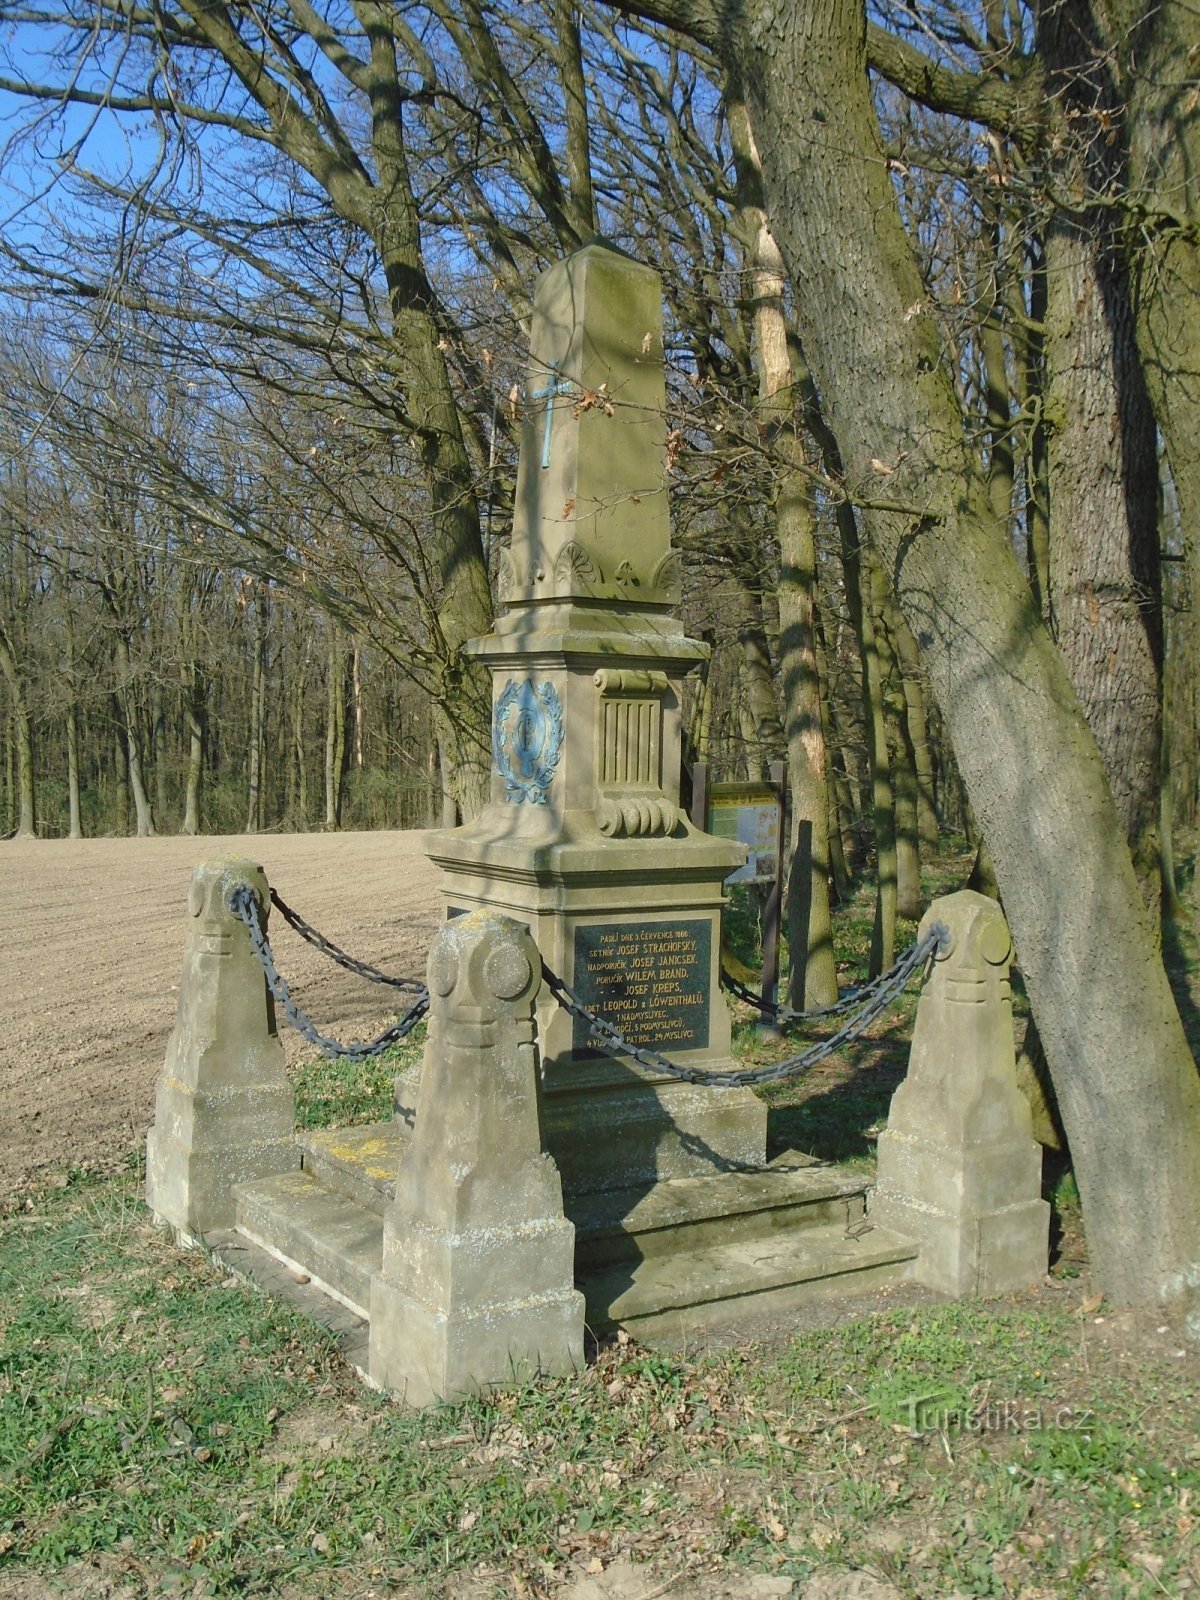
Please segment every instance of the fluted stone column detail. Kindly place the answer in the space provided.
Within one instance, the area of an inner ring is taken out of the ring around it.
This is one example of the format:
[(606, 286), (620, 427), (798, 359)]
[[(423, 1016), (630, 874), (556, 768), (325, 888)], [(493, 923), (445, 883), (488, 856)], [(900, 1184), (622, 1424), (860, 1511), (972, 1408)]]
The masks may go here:
[(382, 1264), (370, 1287), (370, 1379), (417, 1406), (523, 1380), (536, 1373), (566, 1373), (583, 1365), (583, 1298), (574, 1288), (574, 1226), (564, 1218), (559, 1172), (542, 1145), (532, 1007), (541, 982), (540, 956), (527, 930), (507, 918), (481, 910), (447, 922), (434, 940), (428, 964), (431, 1011), (414, 1133), (400, 1160), (393, 1202), (386, 1213)]
[(155, 1120), (147, 1138), (146, 1203), (183, 1236), (194, 1237), (234, 1224), (233, 1185), (297, 1168), (300, 1156), (294, 1140), (294, 1095), (286, 1076), (271, 996), (243, 923), (229, 909), (229, 897), (239, 885), (248, 884), (257, 897), (264, 921), (270, 900), (263, 868), (248, 859), (228, 858), (200, 864), (192, 877), (188, 895), (188, 934), (175, 1023), (157, 1085)]
[(878, 1178), (872, 1220), (920, 1242), (921, 1253), (913, 1276), (928, 1286), (955, 1296), (1002, 1294), (1041, 1280), (1047, 1268), (1049, 1207), (1041, 1198), (1041, 1150), (1032, 1137), (1030, 1107), (1017, 1084), (1009, 975), (1013, 944), (999, 904), (971, 890), (934, 901), (922, 922), (919, 937), (939, 920), (951, 929), (951, 945), (938, 956), (920, 996), (907, 1078), (893, 1096), (887, 1128), (879, 1140)]

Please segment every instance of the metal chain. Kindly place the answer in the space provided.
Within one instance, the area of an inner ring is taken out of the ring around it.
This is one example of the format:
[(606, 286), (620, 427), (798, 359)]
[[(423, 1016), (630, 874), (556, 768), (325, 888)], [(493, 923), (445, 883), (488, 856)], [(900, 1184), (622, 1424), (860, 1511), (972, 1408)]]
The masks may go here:
[(305, 941), (345, 969), (368, 980), (418, 995), (425, 992), (425, 986), (419, 979), (394, 977), (369, 964), (351, 956), (322, 935), (297, 912), (283, 901), (275, 889), (270, 888), (270, 901), (285, 920)]
[(941, 922), (933, 924), (923, 938), (913, 945), (873, 987), (873, 991), (862, 1011), (830, 1038), (812, 1046), (802, 1054), (768, 1066), (731, 1072), (720, 1072), (679, 1065), (658, 1052), (629, 1043), (615, 1026), (596, 1014), (543, 962), (543, 977), (554, 996), (567, 1012), (588, 1024), (590, 1034), (617, 1055), (627, 1056), (649, 1069), (686, 1082), (709, 1087), (749, 1086), (798, 1076), (861, 1035), (872, 1022), (885, 1011), (905, 987), (914, 973), (951, 942), (949, 928)]
[(252, 948), (263, 969), (270, 991), (289, 1022), (324, 1055), (359, 1060), (375, 1056), (405, 1038), (429, 1010), (429, 992), (423, 988), (412, 1006), (400, 1019), (373, 1040), (345, 1044), (321, 1034), (293, 999), (286, 983), (276, 968), (267, 936), (261, 924), (258, 898), (247, 884), (239, 884), (229, 898), (229, 909), (247, 928)]
[(721, 985), (737, 998), (752, 1006), (770, 1021), (784, 1027), (803, 1021), (812, 1021), (849, 1012), (871, 997), (892, 978), (897, 969), (897, 964), (864, 985), (850, 989), (831, 1005), (806, 1011), (798, 1011), (784, 1003), (773, 1003), (750, 988), (726, 969), (721, 969)]

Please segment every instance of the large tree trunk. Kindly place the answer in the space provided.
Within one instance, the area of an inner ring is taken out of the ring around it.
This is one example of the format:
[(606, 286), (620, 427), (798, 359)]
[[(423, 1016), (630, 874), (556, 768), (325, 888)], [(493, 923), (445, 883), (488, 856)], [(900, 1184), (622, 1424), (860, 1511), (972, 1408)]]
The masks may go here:
[[(1157, 912), (1161, 718), (1161, 630), (1158, 546), (1158, 471), (1155, 428), (1136, 343), (1127, 276), (1108, 213), (1096, 207), (1078, 217), (1059, 213), (1045, 234), (1048, 479), (1050, 495), (1050, 619), (1071, 680), (1098, 743), (1146, 904)], [(1037, 36), (1066, 127), (1059, 162), (1063, 190), (1108, 190), (1118, 174), (1115, 147), (1098, 135), (1097, 112), (1117, 115), (1110, 86), (1091, 80), (1095, 59), (1078, 27), (1079, 3), (1045, 5)]]
[(782, 11), (751, 0), (712, 41), (728, 54), (749, 88), (775, 230), (792, 273), (802, 337), (852, 491), (871, 507), (871, 534), (927, 665), (969, 794), (988, 841), (1074, 1154), (1096, 1277), (1122, 1302), (1180, 1298), (1200, 1276), (1200, 1084), (1157, 950), (1096, 742), (1002, 529), (994, 520), (983, 475), (964, 444), (961, 417), (939, 338), (893, 193), (865, 70), (865, 13), (861, 0), (798, 0)]

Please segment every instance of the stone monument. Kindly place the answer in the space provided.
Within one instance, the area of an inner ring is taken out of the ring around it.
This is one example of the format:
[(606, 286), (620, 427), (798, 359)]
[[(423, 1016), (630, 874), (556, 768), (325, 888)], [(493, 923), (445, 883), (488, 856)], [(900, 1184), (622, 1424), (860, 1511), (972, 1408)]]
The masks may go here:
[[(550, 967), (631, 1040), (707, 1068), (729, 1068), (730, 1022), (718, 983), (723, 879), (742, 861), (742, 847), (695, 830), (679, 805), (682, 682), (707, 648), (685, 636), (674, 612), (680, 600), (680, 561), (669, 540), (661, 286), (656, 272), (598, 241), (545, 272), (537, 287), (511, 549), (500, 558), (500, 594), (508, 609), (489, 636), (467, 646), (492, 669), (494, 775), (490, 801), (476, 822), (429, 838), (429, 855), (441, 868), (448, 916), (487, 906), (527, 926)], [(571, 1193), (647, 1185), (657, 1180), (762, 1165), (765, 1152), (766, 1109), (747, 1088), (707, 1089), (670, 1081), (595, 1048), (585, 1025), (571, 1019), (544, 990), (538, 1006), (547, 1144)], [(397, 1084), (397, 1109), (403, 1117), (415, 1111), (415, 1080)]]

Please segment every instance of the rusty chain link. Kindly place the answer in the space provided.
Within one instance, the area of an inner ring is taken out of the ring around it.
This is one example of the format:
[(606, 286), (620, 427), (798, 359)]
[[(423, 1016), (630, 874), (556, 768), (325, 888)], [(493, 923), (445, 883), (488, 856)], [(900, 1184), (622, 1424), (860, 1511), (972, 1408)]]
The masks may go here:
[[(228, 908), (247, 928), (252, 948), (263, 969), (271, 993), (289, 1022), (311, 1043), (327, 1056), (358, 1060), (374, 1057), (404, 1039), (427, 1013), (429, 1006), (429, 992), (422, 986), (413, 1004), (405, 1014), (373, 1040), (344, 1044), (321, 1033), (294, 1000), (286, 983), (276, 968), (268, 938), (261, 922), (259, 900), (248, 884), (240, 884), (231, 892)], [(333, 949), (323, 939), (320, 946), (330, 955)], [(349, 970), (358, 970), (363, 964), (355, 963)]]

